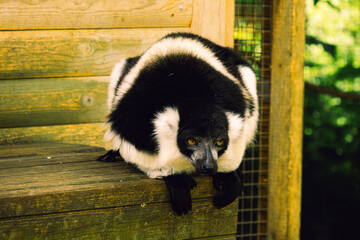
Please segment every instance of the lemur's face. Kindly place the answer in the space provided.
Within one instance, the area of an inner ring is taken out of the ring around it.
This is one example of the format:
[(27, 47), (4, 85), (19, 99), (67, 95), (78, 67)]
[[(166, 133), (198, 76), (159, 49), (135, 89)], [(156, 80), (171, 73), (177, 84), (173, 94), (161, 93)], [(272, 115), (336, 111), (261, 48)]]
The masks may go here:
[(182, 154), (184, 154), (189, 161), (195, 168), (198, 173), (203, 173), (212, 174), (216, 173), (218, 168), (217, 163), (218, 158), (224, 153), (227, 147), (229, 142), (226, 130), (222, 128), (216, 128), (211, 130), (204, 134), (204, 132), (198, 129), (192, 128), (186, 128), (179, 131), (177, 139), (178, 145), (180, 150)]

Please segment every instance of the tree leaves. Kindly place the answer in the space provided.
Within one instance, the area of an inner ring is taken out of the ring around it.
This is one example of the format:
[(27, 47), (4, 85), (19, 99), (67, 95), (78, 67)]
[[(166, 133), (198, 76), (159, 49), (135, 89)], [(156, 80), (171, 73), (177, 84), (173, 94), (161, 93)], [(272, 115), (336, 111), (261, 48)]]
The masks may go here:
[[(358, 101), (360, 94), (360, 44), (358, 40), (360, 36), (360, 2), (353, 0), (342, 1), (308, 0), (307, 7), (305, 69), (304, 75), (306, 83), (304, 109), (303, 176), (302, 239), (354, 239), (358, 236), (356, 223), (352, 221), (346, 221), (350, 208), (352, 212), (360, 211), (360, 160), (360, 102)], [(318, 204), (314, 207), (315, 200)]]

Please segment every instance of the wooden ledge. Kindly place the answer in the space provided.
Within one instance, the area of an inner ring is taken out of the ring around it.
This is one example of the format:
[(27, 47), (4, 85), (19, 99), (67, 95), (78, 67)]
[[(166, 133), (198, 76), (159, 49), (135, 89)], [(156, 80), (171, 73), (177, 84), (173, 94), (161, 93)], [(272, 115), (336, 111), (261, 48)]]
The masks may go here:
[(97, 147), (57, 143), (14, 145), (0, 146), (0, 224), (2, 228), (0, 239), (13, 239), (57, 238), (64, 239), (74, 238), (99, 239), (114, 239), (119, 236), (123, 239), (143, 239), (148, 238), (157, 239), (180, 238), (219, 237), (230, 238), (236, 234), (237, 212), (237, 203), (232, 204), (223, 209), (218, 210), (213, 207), (211, 201), (214, 194), (211, 183), (211, 179), (207, 177), (195, 177), (198, 185), (192, 192), (193, 204), (193, 211), (185, 216), (175, 216), (171, 209), (165, 183), (160, 180), (149, 179), (133, 166), (124, 162), (106, 163), (96, 161), (97, 157), (105, 153), (105, 149)]

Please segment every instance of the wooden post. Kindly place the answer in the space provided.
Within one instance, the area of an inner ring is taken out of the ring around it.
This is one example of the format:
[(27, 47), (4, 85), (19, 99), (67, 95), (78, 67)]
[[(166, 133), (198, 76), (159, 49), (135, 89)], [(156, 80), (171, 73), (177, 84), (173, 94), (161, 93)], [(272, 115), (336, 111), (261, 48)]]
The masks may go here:
[(273, 240), (290, 240), (299, 239), (300, 233), (300, 213), (301, 191), (301, 166), (303, 99), (303, 60), (305, 40), (304, 27), (305, 20), (304, 13), (304, 0), (274, 0), (273, 7), (273, 37), (272, 50), (271, 99), (270, 122), (269, 165), (269, 187), (268, 210), (268, 239)]
[(233, 39), (234, 19), (235, 15), (235, 7), (234, 0), (216, 0), (212, 1), (206, 0), (194, 0), (193, 13), (193, 17), (191, 25), (191, 32), (198, 34), (211, 40), (220, 45), (229, 47), (233, 47), (234, 42)]

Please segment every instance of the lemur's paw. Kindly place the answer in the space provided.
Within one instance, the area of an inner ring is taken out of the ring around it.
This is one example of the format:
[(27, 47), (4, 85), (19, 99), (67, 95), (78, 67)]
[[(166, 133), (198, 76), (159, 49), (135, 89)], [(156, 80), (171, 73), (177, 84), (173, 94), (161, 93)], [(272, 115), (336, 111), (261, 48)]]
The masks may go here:
[(105, 162), (114, 162), (123, 160), (120, 155), (119, 152), (120, 151), (111, 150), (110, 149), (107, 153), (97, 158), (99, 159), (96, 160), (100, 161)]

